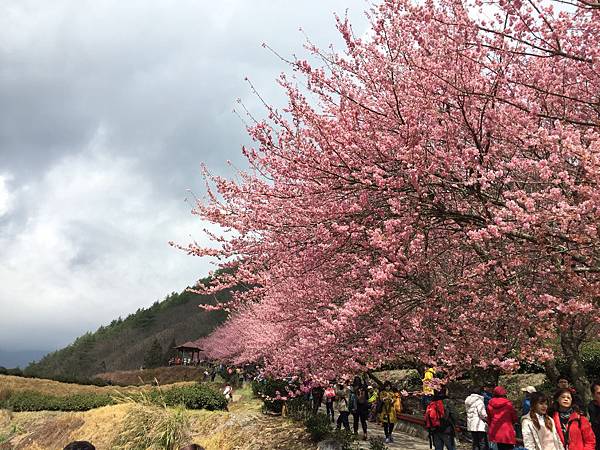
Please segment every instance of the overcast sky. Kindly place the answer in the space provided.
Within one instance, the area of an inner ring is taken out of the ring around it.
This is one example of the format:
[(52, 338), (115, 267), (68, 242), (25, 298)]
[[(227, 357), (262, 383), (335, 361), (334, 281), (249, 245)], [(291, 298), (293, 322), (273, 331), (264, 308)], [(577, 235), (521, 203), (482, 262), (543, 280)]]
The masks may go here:
[(332, 12), (343, 14), (347, 8), (357, 33), (365, 32), (365, 0), (162, 0), (0, 0), (0, 350), (55, 349), (70, 343), (77, 336), (182, 289), (208, 274), (210, 263), (170, 248), (168, 241), (204, 241), (201, 222), (190, 214), (190, 191), (202, 196), (201, 161), (220, 174), (231, 173), (225, 161), (229, 159), (242, 168), (240, 146), (248, 141), (242, 121), (232, 112), (238, 97), (258, 116), (263, 111), (244, 80), (246, 75), (268, 101), (281, 105), (284, 100), (273, 79), (288, 67), (260, 44), (266, 42), (284, 56), (304, 55), (302, 30), (323, 48), (332, 43), (341, 48)]

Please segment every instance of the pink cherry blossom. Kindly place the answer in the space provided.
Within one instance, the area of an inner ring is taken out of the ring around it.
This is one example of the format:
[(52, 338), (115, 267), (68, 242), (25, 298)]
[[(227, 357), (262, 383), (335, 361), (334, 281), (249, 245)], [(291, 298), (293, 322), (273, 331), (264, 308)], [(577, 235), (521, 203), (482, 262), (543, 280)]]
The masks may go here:
[(315, 380), (375, 369), (385, 364), (420, 364), (439, 367), (453, 377), (474, 366), (514, 370), (520, 361), (552, 359), (552, 341), (582, 342), (595, 330), (600, 292), (600, 111), (598, 105), (600, 89), (600, 8), (581, 1), (560, 9), (550, 1), (472, 3), (460, 0), (417, 3), (407, 0), (385, 0), (370, 10), (371, 32), (359, 40), (346, 20), (338, 19), (337, 26), (347, 45), (343, 52), (325, 52), (308, 42), (311, 58), (290, 63), (295, 76), (282, 75), (279, 82), (289, 101), (283, 110), (266, 104), (267, 119), (248, 128), (256, 147), (242, 150), (251, 168), (232, 179), (213, 176), (205, 169), (209, 201), (196, 204), (194, 214), (229, 231), (227, 237), (211, 235), (215, 245), (205, 248), (195, 243), (183, 248), (192, 255), (217, 257), (223, 270), (216, 273), (213, 284), (197, 288), (206, 294), (236, 287), (229, 320), (204, 341), (209, 356), (236, 364), (258, 361), (269, 375), (300, 374)]

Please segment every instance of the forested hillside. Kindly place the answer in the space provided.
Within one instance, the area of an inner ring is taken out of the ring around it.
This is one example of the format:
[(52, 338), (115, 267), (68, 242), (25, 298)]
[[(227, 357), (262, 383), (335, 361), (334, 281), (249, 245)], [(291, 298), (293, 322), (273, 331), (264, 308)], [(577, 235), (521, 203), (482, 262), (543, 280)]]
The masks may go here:
[(148, 308), (143, 308), (123, 319), (119, 317), (106, 326), (101, 326), (96, 332), (84, 334), (67, 347), (47, 355), (38, 362), (30, 364), (25, 370), (26, 374), (41, 377), (60, 378), (78, 380), (90, 378), (101, 372), (135, 369), (143, 365), (145, 361), (166, 361), (173, 346), (207, 335), (226, 318), (223, 311), (206, 311), (197, 306), (201, 304), (212, 304), (226, 300), (229, 293), (223, 293), (217, 296), (204, 296), (184, 291), (180, 293), (172, 293), (162, 301), (158, 301)]

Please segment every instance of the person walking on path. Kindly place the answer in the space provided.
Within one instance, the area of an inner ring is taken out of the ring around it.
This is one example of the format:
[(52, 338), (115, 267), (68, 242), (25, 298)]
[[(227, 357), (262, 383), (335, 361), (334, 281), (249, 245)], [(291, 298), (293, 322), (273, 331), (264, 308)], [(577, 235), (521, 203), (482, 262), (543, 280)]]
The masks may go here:
[(377, 404), (377, 408), (379, 415), (379, 420), (383, 425), (385, 437), (385, 443), (390, 443), (394, 442), (392, 435), (395, 423), (397, 422), (397, 417), (402, 411), (401, 403), (394, 393), (390, 381), (386, 381), (381, 392), (380, 392)]
[(501, 386), (496, 386), (493, 391), (493, 397), (489, 402), (487, 408), (489, 431), (488, 430), (489, 441), (497, 444), (498, 450), (510, 450), (514, 449), (516, 442), (516, 435), (514, 425), (519, 420), (515, 409), (512, 403), (506, 396), (507, 394), (506, 389)]
[(369, 413), (369, 399), (368, 390), (366, 386), (359, 377), (355, 377), (352, 388), (352, 392), (350, 398), (350, 411), (353, 416), (353, 430), (355, 435), (358, 435), (359, 420), (362, 427), (363, 433), (363, 439), (367, 441), (367, 420)]
[(378, 413), (376, 412), (378, 402), (379, 394), (379, 389), (369, 386), (370, 395), (368, 400), (369, 404), (370, 411), (369, 416), (369, 421), (376, 422)]
[(455, 450), (455, 436), (456, 416), (449, 401), (447, 401), (446, 389), (443, 388), (435, 392), (425, 412), (425, 426), (429, 432), (430, 438), (430, 445), (432, 443), (435, 450), (442, 450), (445, 448), (448, 450)]
[(553, 416), (554, 424), (561, 441), (565, 449), (570, 450), (595, 450), (596, 443), (596, 439), (590, 423), (586, 417), (581, 414), (578, 408), (574, 403), (572, 394), (569, 388), (558, 389), (554, 397), (555, 409)]
[(227, 383), (223, 391), (223, 394), (227, 401), (228, 402), (232, 401), (233, 397), (233, 389), (231, 385), (232, 384)]
[(313, 414), (316, 414), (321, 406), (322, 401), (324, 396), (324, 388), (321, 386), (317, 386), (312, 388), (312, 400)]
[(331, 384), (325, 389), (324, 394), (325, 399), (326, 413), (328, 418), (330, 417), (331, 422), (334, 423), (335, 421), (334, 405), (335, 399), (335, 389)]
[(531, 407), (529, 412), (521, 418), (521, 426), (523, 437), (523, 446), (529, 450), (564, 450), (552, 418), (548, 413), (548, 400), (544, 394), (535, 392), (531, 394)]
[(335, 392), (335, 402), (338, 413), (337, 425), (336, 426), (337, 430), (340, 430), (343, 424), (345, 431), (350, 431), (349, 420), (349, 391), (346, 386), (342, 383), (338, 384), (338, 388)]
[(422, 390), (423, 394), (421, 398), (421, 404), (424, 410), (431, 401), (434, 394), (434, 389), (430, 384), (435, 377), (436, 373), (436, 369), (434, 367), (430, 367), (424, 372), (424, 376), (422, 380)]
[(588, 412), (593, 432), (594, 432), (596, 440), (596, 450), (600, 450), (600, 382), (594, 382), (591, 386), (591, 390), (593, 399), (588, 406)]
[(471, 432), (472, 440), (472, 446), (473, 450), (489, 450), (489, 447), (487, 437), (487, 414), (483, 396), (480, 391), (469, 394), (465, 401), (465, 406), (467, 418), (467, 431)]

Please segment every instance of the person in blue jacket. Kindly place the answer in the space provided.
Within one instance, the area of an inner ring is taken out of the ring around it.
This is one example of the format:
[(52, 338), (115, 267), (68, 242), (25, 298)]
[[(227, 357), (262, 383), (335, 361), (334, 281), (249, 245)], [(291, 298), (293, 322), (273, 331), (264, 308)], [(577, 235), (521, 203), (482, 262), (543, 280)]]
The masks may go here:
[(522, 405), (522, 416), (526, 415), (530, 412), (531, 406), (531, 394), (537, 392), (535, 387), (533, 386), (528, 386), (526, 387), (521, 389), (521, 392), (524, 392), (525, 394)]

